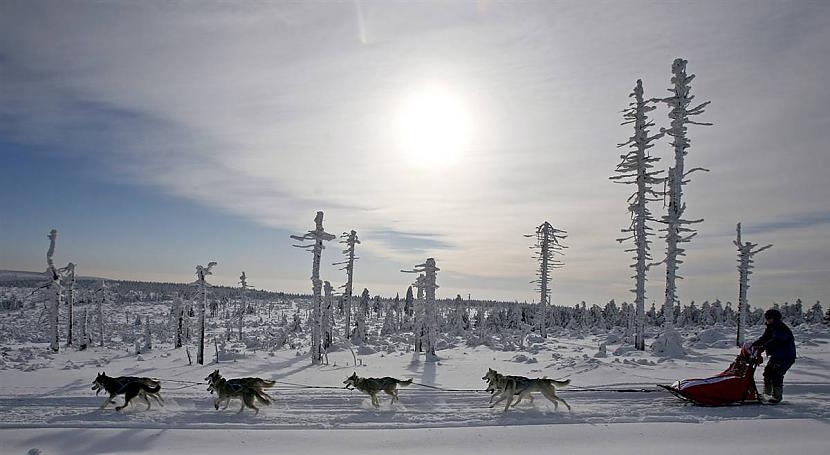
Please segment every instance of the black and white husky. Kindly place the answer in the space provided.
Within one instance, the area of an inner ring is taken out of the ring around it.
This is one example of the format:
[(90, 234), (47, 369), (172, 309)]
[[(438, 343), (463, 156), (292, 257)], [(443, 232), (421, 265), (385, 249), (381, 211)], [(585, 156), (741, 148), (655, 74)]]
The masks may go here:
[[(491, 392), (490, 406), (491, 408), (502, 401), (507, 401), (504, 411), (507, 411), (511, 406), (516, 407), (526, 396), (532, 400), (531, 392), (539, 392), (554, 404), (555, 409), (558, 408), (558, 402), (563, 403), (570, 411), (571, 409), (568, 403), (557, 395), (556, 388), (568, 385), (570, 380), (561, 381), (545, 378), (529, 378), (521, 376), (507, 375), (503, 375), (492, 369), (489, 369), (482, 379), (488, 382), (487, 391)], [(515, 402), (513, 402), (514, 397), (517, 397)]]
[(223, 378), (217, 369), (205, 378), (209, 385), (207, 390), (212, 393), (216, 392), (217, 396), (214, 400), (214, 406), (217, 411), (220, 405), (224, 400), (224, 409), (227, 409), (231, 399), (236, 398), (240, 399), (242, 403), (238, 413), (242, 413), (246, 406), (254, 410), (257, 415), (260, 409), (254, 403), (258, 401), (260, 404), (270, 405), (274, 399), (264, 391), (266, 389), (274, 386), (276, 382), (262, 379), (257, 377), (251, 377), (231, 379), (227, 379)]
[(377, 394), (382, 391), (391, 396), (391, 403), (399, 401), (398, 392), (398, 386), (407, 386), (412, 383), (412, 379), (402, 380), (390, 377), (374, 378), (370, 377), (366, 378), (359, 377), (355, 372), (344, 381), (347, 389), (354, 388), (370, 396), (372, 405), (376, 408), (380, 408)]
[(124, 404), (115, 408), (118, 412), (129, 404), (131, 400), (137, 396), (141, 397), (147, 403), (147, 409), (151, 409), (151, 404), (148, 397), (153, 398), (159, 405), (163, 406), (164, 401), (159, 393), (161, 389), (160, 383), (156, 380), (144, 377), (110, 377), (104, 372), (98, 374), (92, 385), (92, 390), (95, 390), (97, 396), (102, 390), (110, 394), (102, 404), (100, 408), (103, 409), (110, 403), (115, 403), (114, 398), (118, 395), (124, 395), (125, 399)]

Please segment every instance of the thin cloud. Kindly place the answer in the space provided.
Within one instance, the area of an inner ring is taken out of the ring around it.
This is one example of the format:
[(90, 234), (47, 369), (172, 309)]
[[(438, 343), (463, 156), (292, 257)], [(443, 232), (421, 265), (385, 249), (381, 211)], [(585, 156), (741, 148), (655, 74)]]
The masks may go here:
[[(545, 219), (570, 232), (567, 265), (556, 277), (559, 283), (578, 283), (583, 289), (563, 289), (566, 298), (612, 298), (629, 283), (629, 254), (613, 241), (627, 224), (626, 189), (607, 181), (619, 159), (615, 145), (631, 135), (618, 116), (637, 77), (644, 79), (649, 97), (665, 94), (672, 58), (686, 56), (699, 100), (713, 100), (704, 119), (716, 123), (712, 128), (691, 128), (692, 147), (687, 163), (712, 169), (711, 174), (695, 176), (687, 191), (688, 215), (707, 218), (680, 273), (734, 262), (729, 244), (708, 234), (727, 231), (742, 219), (748, 232), (759, 236), (799, 226), (801, 239), (775, 239), (776, 249), (803, 251), (803, 239), (821, 239), (829, 211), (824, 140), (829, 96), (819, 77), (830, 69), (824, 55), (830, 47), (830, 8), (823, 4), (732, 3), (668, 4), (616, 2), (580, 5), (545, 2), (518, 5), (418, 4), (354, 3), (232, 7), (221, 3), (189, 8), (173, 5), (78, 4), (65, 9), (46, 2), (38, 9), (29, 2), (0, 3), (0, 64), (4, 81), (0, 93), (0, 132), (14, 141), (78, 155), (100, 167), (102, 178), (137, 183), (269, 226), (301, 232), (309, 228), (315, 211), (324, 209), (329, 232), (358, 228), (369, 255), (406, 264), (434, 254), (443, 270), (458, 272), (459, 287), (485, 286), (502, 277), (494, 296), (532, 296), (525, 283), (535, 270), (524, 235)], [(428, 170), (410, 168), (395, 146), (393, 117), (408, 93), (437, 80), (456, 92), (474, 114), (472, 142), (457, 165)], [(692, 275), (681, 286), (681, 297), (711, 292), (706, 280)], [(667, 141), (653, 149), (667, 167), (671, 156)], [(781, 222), (764, 222), (818, 209), (814, 217)], [(778, 295), (772, 286), (752, 284), (757, 295)], [(652, 274), (650, 295), (661, 295), (658, 273)], [(659, 126), (665, 124), (665, 109), (653, 112)], [(663, 245), (654, 244), (655, 258)]]

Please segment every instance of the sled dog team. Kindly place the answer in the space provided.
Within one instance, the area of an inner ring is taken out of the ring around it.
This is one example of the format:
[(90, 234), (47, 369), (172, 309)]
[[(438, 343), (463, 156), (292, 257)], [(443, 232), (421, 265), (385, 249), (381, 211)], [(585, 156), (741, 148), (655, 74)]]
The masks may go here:
[[(491, 393), (490, 402), (491, 408), (506, 400), (505, 411), (517, 405), (526, 397), (533, 401), (532, 392), (539, 392), (558, 408), (558, 402), (562, 403), (570, 410), (568, 403), (556, 395), (556, 387), (568, 385), (570, 380), (558, 381), (546, 378), (529, 378), (521, 376), (504, 375), (491, 368), (482, 379), (487, 382), (486, 391)], [(207, 391), (217, 394), (212, 403), (217, 411), (224, 402), (222, 409), (227, 409), (232, 399), (238, 399), (242, 402), (238, 414), (248, 407), (258, 413), (257, 401), (263, 405), (270, 405), (274, 399), (264, 390), (274, 386), (277, 382), (254, 377), (227, 379), (223, 378), (217, 369), (205, 378), (208, 385)], [(147, 403), (147, 409), (151, 409), (150, 397), (163, 407), (164, 401), (160, 394), (161, 386), (159, 380), (145, 377), (110, 377), (104, 372), (98, 374), (92, 386), (97, 395), (104, 390), (109, 395), (101, 405), (101, 409), (114, 402), (117, 395), (124, 395), (124, 404), (115, 408), (118, 412), (127, 406), (133, 398), (139, 397)], [(368, 395), (374, 408), (379, 408), (378, 393), (383, 392), (392, 397), (390, 403), (399, 402), (398, 387), (412, 385), (412, 379), (402, 380), (391, 377), (374, 378), (370, 377), (360, 377), (354, 373), (343, 382), (347, 390), (355, 389)]]

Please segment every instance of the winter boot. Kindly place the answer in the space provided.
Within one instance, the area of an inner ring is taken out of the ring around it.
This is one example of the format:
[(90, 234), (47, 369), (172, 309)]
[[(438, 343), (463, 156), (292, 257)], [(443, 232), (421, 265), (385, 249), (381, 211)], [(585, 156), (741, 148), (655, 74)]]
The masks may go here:
[(781, 402), (783, 398), (783, 386), (773, 386), (772, 389), (772, 396), (767, 402), (771, 404), (776, 404)]
[(772, 395), (772, 385), (770, 380), (765, 379), (764, 381), (763, 388), (763, 393), (764, 397)]

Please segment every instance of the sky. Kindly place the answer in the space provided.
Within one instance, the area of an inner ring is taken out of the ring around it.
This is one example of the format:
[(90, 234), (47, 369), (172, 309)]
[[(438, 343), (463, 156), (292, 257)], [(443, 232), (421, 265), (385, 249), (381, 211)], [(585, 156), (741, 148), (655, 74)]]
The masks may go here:
[[(818, 1), (570, 2), (104, 2), (0, 1), (0, 269), (44, 270), (48, 230), (58, 229), (57, 263), (75, 262), (81, 275), (153, 281), (193, 281), (195, 265), (217, 260), (214, 283), (234, 285), (243, 269), (256, 288), (310, 293), (311, 255), (293, 246), (289, 236), (312, 229), (316, 210), (325, 211), (324, 229), (336, 235), (354, 228), (360, 237), (354, 287), (386, 295), (403, 294), (413, 277), (399, 272), (434, 256), (440, 269), (438, 296), (536, 301), (530, 233), (545, 220), (568, 233), (563, 267), (552, 274), (552, 303), (632, 301), (631, 246), (614, 241), (629, 223), (626, 200), (633, 188), (609, 181), (632, 127), (620, 124), (636, 79), (642, 79), (647, 97), (667, 97), (673, 59), (686, 58), (696, 101), (712, 101), (699, 119), (714, 126), (690, 126), (686, 167), (705, 167), (711, 172), (694, 174), (684, 191), (688, 218), (704, 218), (680, 268), (679, 301), (737, 300), (735, 224), (742, 221), (744, 240), (775, 246), (757, 256), (749, 294), (751, 305), (826, 299), (830, 290), (830, 188), (825, 179), (830, 160), (825, 138), (830, 122), (830, 94), (823, 77), (830, 67), (830, 3)], [(331, 241), (323, 255), (322, 279), (341, 286), (346, 274), (330, 263), (342, 260), (341, 246)], [(662, 304), (665, 270), (661, 265), (650, 270), (647, 301)], [(674, 155), (668, 140), (658, 141), (652, 151), (665, 169)], [(669, 126), (664, 106), (650, 113), (658, 128)], [(654, 237), (653, 257), (663, 259), (665, 244)], [(659, 201), (650, 206), (657, 217), (665, 211)]]

